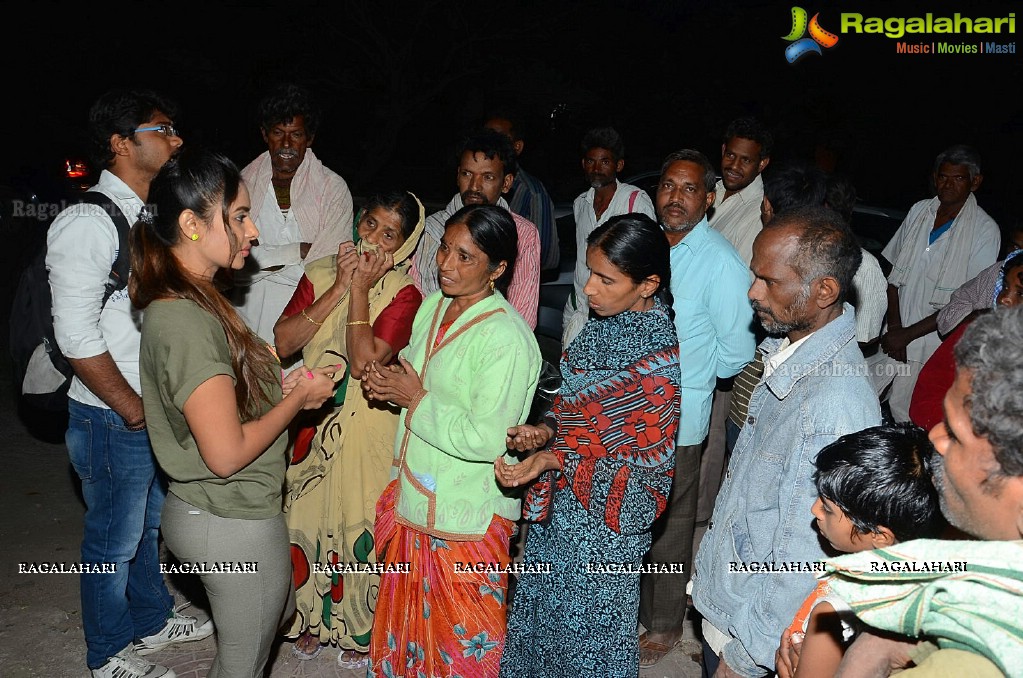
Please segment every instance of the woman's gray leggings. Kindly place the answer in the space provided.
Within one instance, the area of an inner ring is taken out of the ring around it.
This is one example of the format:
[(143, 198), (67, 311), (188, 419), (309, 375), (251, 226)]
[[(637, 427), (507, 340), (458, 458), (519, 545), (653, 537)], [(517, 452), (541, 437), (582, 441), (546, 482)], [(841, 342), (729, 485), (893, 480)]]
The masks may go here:
[[(199, 574), (209, 599), (217, 636), (217, 654), (207, 678), (261, 678), (277, 631), (294, 613), (295, 607), (288, 533), (283, 513), (269, 519), (254, 520), (219, 517), (189, 504), (169, 492), (162, 512), (162, 530), (167, 547), (183, 563), (205, 567), (208, 572)], [(210, 573), (209, 569), (218, 567), (225, 571)]]

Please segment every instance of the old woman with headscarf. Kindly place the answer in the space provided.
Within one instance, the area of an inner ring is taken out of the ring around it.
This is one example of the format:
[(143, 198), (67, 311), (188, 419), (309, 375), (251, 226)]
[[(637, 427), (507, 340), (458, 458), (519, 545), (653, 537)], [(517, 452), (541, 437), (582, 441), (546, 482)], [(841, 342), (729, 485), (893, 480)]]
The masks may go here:
[(377, 557), (373, 534), (376, 501), (388, 482), (399, 409), (366, 399), (359, 384), (367, 363), (389, 364), (408, 343), (413, 319), (423, 299), (406, 270), (424, 228), (423, 205), (411, 194), (402, 191), (373, 196), (360, 212), (354, 241), (341, 243), (338, 254), (309, 263), (304, 278), (275, 328), (276, 349), (283, 357), (302, 350), (303, 359), (348, 364), (333, 404), (297, 432), (287, 478), (285, 505), (290, 535), (298, 614), (286, 635), (297, 638), (292, 652), (301, 659), (313, 658), (327, 643), (341, 648), (338, 663), (346, 669), (365, 665), (380, 577), (372, 572)]

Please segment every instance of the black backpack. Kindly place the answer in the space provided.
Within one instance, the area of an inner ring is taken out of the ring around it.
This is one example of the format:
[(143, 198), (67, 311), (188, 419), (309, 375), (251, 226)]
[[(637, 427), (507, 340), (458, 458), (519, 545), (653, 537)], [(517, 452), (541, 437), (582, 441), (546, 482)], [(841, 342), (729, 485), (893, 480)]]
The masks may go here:
[[(33, 408), (54, 412), (67, 412), (68, 392), (74, 372), (70, 364), (59, 348), (54, 337), (51, 293), (45, 261), (46, 245), (30, 262), (21, 275), (12, 303), (10, 319), (10, 348), (14, 371), (14, 383), (19, 385), (24, 403)], [(98, 206), (112, 218), (118, 233), (118, 252), (106, 285), (103, 300), (103, 306), (112, 293), (126, 287), (130, 265), (128, 253), (128, 236), (131, 227), (120, 208), (105, 194), (89, 190), (79, 197), (79, 202)]]

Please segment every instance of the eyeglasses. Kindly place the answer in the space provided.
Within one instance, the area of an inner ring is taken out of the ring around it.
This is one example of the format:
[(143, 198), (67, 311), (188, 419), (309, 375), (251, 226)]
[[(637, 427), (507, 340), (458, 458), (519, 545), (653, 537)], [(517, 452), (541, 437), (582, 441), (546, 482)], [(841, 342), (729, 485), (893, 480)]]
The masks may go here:
[(175, 126), (165, 124), (163, 125), (136, 128), (134, 132), (156, 131), (168, 137), (175, 137), (179, 136)]

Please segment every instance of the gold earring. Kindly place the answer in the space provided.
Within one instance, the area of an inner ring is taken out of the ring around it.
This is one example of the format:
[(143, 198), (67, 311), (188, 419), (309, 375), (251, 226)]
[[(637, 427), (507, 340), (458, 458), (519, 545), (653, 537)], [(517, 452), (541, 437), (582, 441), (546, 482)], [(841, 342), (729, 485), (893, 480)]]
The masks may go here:
[(200, 238), (199, 237), (198, 233), (193, 232), (190, 237), (190, 238), (192, 241), (196, 241)]
[(490, 280), (489, 282), (489, 286), (492, 291), (496, 290), (495, 289), (495, 282), (494, 280)]

